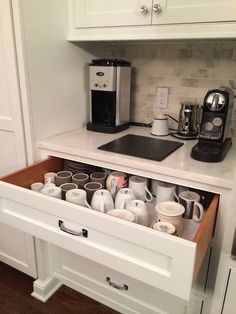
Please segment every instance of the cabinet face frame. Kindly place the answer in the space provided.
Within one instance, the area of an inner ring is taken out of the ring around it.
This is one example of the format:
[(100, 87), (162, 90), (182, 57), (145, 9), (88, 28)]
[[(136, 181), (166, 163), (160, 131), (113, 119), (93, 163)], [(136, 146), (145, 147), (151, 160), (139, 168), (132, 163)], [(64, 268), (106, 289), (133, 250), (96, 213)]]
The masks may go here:
[[(148, 228), (121, 220), (117, 221), (113, 217), (79, 206), (56, 199), (25, 189), (30, 187), (31, 182), (42, 181), (43, 173), (50, 171), (56, 172), (62, 168), (62, 160), (52, 157), (44, 161), (39, 162), (34, 165), (3, 178), (0, 184), (1, 193), (0, 206), (1, 204), (0, 221), (14, 226), (41, 239), (61, 247), (77, 254), (93, 260), (94, 258), (103, 265), (109, 267), (112, 262), (114, 269), (138, 280), (181, 298), (187, 300), (189, 299), (193, 277), (196, 277), (212, 236), (218, 201), (218, 196), (215, 196), (197, 232), (192, 241), (162, 234)], [(59, 219), (65, 221), (66, 225), (76, 228), (86, 228), (89, 234), (88, 241), (83, 238), (76, 238), (61, 231), (58, 227)], [(183, 266), (182, 256), (186, 258)], [(181, 282), (181, 289), (178, 287)]]

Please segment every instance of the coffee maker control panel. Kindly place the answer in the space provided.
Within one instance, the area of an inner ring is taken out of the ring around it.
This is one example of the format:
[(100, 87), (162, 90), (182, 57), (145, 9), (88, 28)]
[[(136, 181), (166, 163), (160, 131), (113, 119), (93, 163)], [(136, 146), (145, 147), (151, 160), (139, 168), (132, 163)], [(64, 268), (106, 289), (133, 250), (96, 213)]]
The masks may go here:
[(224, 117), (223, 115), (219, 113), (216, 115), (215, 113), (209, 112), (205, 113), (203, 117), (201, 125), (200, 134), (199, 133), (200, 138), (211, 139), (217, 140), (221, 138), (224, 130), (223, 125), (224, 120), (223, 122)]
[(104, 91), (116, 91), (116, 73), (117, 69), (118, 68), (109, 66), (110, 67), (96, 66), (90, 66), (90, 88), (91, 90)]

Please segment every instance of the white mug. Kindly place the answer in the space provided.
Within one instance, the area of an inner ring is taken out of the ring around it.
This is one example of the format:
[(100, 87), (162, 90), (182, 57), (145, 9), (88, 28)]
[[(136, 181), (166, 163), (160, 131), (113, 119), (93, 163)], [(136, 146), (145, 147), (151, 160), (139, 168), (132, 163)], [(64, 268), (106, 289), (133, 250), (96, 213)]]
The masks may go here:
[(201, 221), (204, 213), (204, 209), (202, 205), (200, 203), (200, 195), (195, 192), (191, 191), (182, 191), (178, 196), (178, 202), (184, 206), (185, 210), (184, 215), (183, 213), (183, 218), (188, 219), (192, 219), (196, 221), (197, 222)]
[(44, 188), (40, 191), (41, 193), (52, 197), (61, 199), (62, 197), (61, 188), (56, 186), (51, 186), (47, 187), (42, 187)]
[(43, 188), (44, 186), (42, 182), (35, 182), (31, 184), (31, 190), (36, 192), (40, 192)]
[(128, 188), (123, 188), (118, 191), (118, 192), (115, 199), (115, 208), (119, 209), (123, 209), (127, 207), (126, 206), (129, 200), (135, 199), (135, 197), (132, 189)]
[(170, 223), (174, 225), (177, 231), (179, 237), (182, 233), (182, 216), (185, 211), (185, 210), (184, 206), (176, 202), (170, 201), (166, 201), (168, 202), (157, 203), (155, 208), (157, 213), (157, 221), (161, 221)]
[(130, 211), (123, 209), (113, 209), (109, 211), (108, 210), (107, 214), (113, 216), (117, 217), (118, 218), (132, 222), (135, 222), (135, 215)]
[(104, 213), (112, 209), (114, 209), (114, 202), (111, 194), (108, 190), (104, 189), (101, 189), (94, 192), (91, 202), (91, 206), (93, 210), (99, 211)]
[(150, 218), (149, 213), (147, 209), (146, 205), (143, 201), (135, 199), (136, 200), (130, 200), (127, 204), (127, 210), (128, 210), (135, 214), (136, 217), (135, 222), (137, 222), (137, 223), (145, 226), (149, 226), (150, 222)]
[(65, 195), (66, 201), (79, 205), (84, 206), (91, 208), (87, 201), (87, 196), (86, 191), (85, 191), (81, 189), (71, 189), (73, 190), (68, 190), (66, 193), (66, 197)]
[(135, 198), (144, 201), (151, 202), (153, 198), (151, 192), (148, 190), (147, 185), (148, 181), (146, 178), (137, 176), (131, 176), (129, 179), (129, 188), (132, 189), (134, 194)]
[(156, 203), (159, 203), (167, 201), (174, 201), (175, 195), (176, 184), (175, 186), (174, 184), (160, 181), (157, 181), (156, 189)]
[(51, 183), (55, 183), (55, 179), (56, 173), (52, 172), (48, 172), (44, 174), (44, 184)]

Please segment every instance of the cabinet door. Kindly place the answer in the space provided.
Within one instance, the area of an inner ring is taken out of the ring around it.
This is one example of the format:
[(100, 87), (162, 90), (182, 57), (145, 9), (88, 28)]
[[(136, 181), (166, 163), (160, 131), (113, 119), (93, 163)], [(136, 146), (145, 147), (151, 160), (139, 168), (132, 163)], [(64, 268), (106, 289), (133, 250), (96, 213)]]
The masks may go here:
[(236, 269), (231, 269), (230, 271), (228, 284), (227, 287), (226, 293), (225, 300), (223, 308), (222, 314), (229, 314), (236, 313), (236, 300), (235, 296), (236, 286)]
[(121, 1), (113, 0), (108, 1), (104, 0), (96, 1), (98, 0), (71, 0), (70, 4), (72, 7), (72, 13), (74, 16), (74, 24), (76, 28), (87, 27), (119, 26), (128, 25), (146, 25), (151, 23), (151, 16), (152, 0), (119, 0)]
[(184, 23), (193, 23), (208, 22), (231, 21), (236, 20), (236, 1), (234, 0), (174, 0), (153, 0), (153, 5), (159, 4), (161, 9), (153, 10), (152, 24), (161, 24)]
[(11, 18), (10, 1), (8, 0), (1, 0), (0, 3), (0, 141), (1, 145), (0, 166), (0, 176), (20, 167), (25, 166), (26, 162), (26, 157), (24, 139), (23, 125), (21, 113), (21, 106), (16, 59), (14, 43), (13, 26)]

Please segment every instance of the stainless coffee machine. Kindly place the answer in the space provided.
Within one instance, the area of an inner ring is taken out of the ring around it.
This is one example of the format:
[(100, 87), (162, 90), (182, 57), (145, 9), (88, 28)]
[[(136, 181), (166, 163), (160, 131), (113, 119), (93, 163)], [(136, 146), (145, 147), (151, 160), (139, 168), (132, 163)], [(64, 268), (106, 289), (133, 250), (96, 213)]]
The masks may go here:
[(224, 87), (217, 89), (209, 90), (204, 99), (203, 109), (199, 135), (199, 140), (197, 144), (192, 148), (191, 157), (198, 160), (202, 161), (211, 162), (217, 162), (223, 160), (227, 152), (232, 145), (231, 134), (231, 125), (234, 102), (235, 97), (233, 91), (229, 88)]
[(131, 74), (131, 63), (125, 60), (113, 59), (93, 59), (89, 66), (90, 84), (90, 122), (87, 123), (87, 129), (93, 131), (108, 133), (114, 133), (119, 132), (129, 127), (130, 107), (130, 96)]
[(174, 137), (176, 137), (184, 139), (193, 139), (197, 137), (198, 133), (198, 127), (200, 110), (199, 105), (192, 103), (182, 103), (179, 115), (177, 132)]

